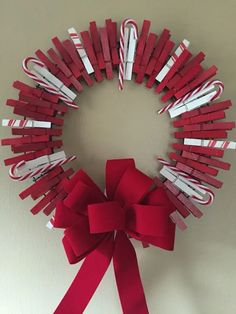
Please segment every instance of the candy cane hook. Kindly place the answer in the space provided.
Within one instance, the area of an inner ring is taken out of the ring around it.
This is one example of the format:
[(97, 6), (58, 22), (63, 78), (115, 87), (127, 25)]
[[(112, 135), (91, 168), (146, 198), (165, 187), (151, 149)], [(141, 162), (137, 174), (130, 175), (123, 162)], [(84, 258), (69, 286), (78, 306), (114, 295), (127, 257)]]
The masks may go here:
[(160, 163), (168, 167), (176, 172), (180, 175), (187, 179), (191, 182), (195, 184), (200, 188), (204, 190), (208, 195), (208, 199), (204, 200), (199, 198), (195, 196), (188, 197), (194, 200), (200, 204), (205, 205), (209, 205), (213, 203), (214, 199), (214, 195), (213, 191), (191, 176), (174, 166), (165, 160), (159, 157), (157, 158)]
[(216, 87), (217, 86), (218, 88), (213, 95), (209, 101), (213, 101), (219, 98), (221, 94), (222, 94), (224, 89), (224, 85), (221, 81), (217, 80), (212, 80), (203, 84), (197, 88), (187, 94), (181, 98), (167, 105), (158, 111), (158, 114), (161, 114), (177, 106), (178, 105), (184, 105), (193, 101), (202, 95), (203, 95), (204, 91), (205, 91), (212, 87)]
[(43, 78), (42, 78), (33, 71), (29, 70), (29, 63), (32, 62), (33, 64), (42, 68), (46, 68), (45, 64), (36, 58), (32, 57), (28, 57), (23, 60), (22, 65), (23, 70), (27, 76), (28, 76), (41, 86), (46, 90), (51, 93), (56, 95), (60, 97), (59, 98), (69, 106), (74, 108), (78, 108), (78, 106), (65, 94), (60, 90), (59, 90)]
[(122, 22), (120, 30), (120, 46), (119, 53), (120, 57), (119, 72), (119, 90), (123, 90), (124, 86), (125, 68), (125, 55), (126, 51), (125, 50), (124, 41), (125, 27), (129, 24), (130, 24), (134, 31), (134, 36), (137, 41), (138, 37), (138, 29), (136, 21), (132, 19), (128, 18)]

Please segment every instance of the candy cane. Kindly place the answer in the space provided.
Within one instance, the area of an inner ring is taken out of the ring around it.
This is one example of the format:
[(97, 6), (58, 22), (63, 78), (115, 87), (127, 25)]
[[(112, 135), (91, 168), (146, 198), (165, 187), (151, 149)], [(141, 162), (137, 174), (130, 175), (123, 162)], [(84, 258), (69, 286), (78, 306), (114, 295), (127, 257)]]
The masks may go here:
[(49, 171), (58, 166), (61, 166), (74, 160), (75, 158), (76, 160), (76, 156), (69, 156), (71, 157), (64, 158), (58, 161), (48, 164), (45, 165), (45, 166), (35, 169), (37, 170), (31, 171), (31, 170), (27, 173), (21, 176), (17, 176), (16, 173), (17, 169), (24, 165), (25, 165), (26, 162), (24, 160), (19, 162), (19, 163), (13, 165), (9, 170), (9, 175), (11, 178), (11, 179), (19, 181), (23, 181), (27, 179)]
[(43, 121), (26, 120), (8, 119), (2, 119), (2, 126), (5, 126), (15, 128), (29, 128), (33, 127), (46, 128), (51, 128), (51, 122)]
[(125, 54), (124, 39), (125, 27), (129, 24), (131, 24), (131, 26), (134, 30), (134, 34), (136, 41), (138, 38), (138, 28), (135, 20), (127, 18), (122, 22), (120, 30), (120, 46), (119, 53), (120, 57), (119, 72), (119, 90), (123, 90), (124, 86), (125, 67)]
[(232, 141), (226, 141), (210, 140), (206, 140), (191, 138), (185, 138), (184, 140), (184, 144), (186, 145), (199, 146), (215, 148), (224, 149), (222, 150), (231, 149), (236, 149), (236, 142)]
[(193, 196), (189, 197), (193, 199), (197, 202), (203, 205), (209, 205), (213, 203), (214, 199), (214, 194), (211, 189), (202, 184), (191, 176), (174, 166), (165, 160), (159, 157), (157, 158), (160, 163), (168, 167), (190, 181), (191, 182), (195, 184), (200, 188), (207, 192), (207, 193), (209, 197), (207, 200), (203, 200), (198, 198), (195, 196)]
[(183, 105), (188, 103), (196, 99), (200, 96), (204, 94), (204, 91), (207, 91), (210, 87), (215, 86), (219, 87), (218, 88), (215, 92), (215, 93), (210, 100), (211, 101), (215, 100), (220, 97), (224, 89), (224, 85), (221, 81), (217, 80), (211, 80), (213, 81), (209, 81), (203, 84), (194, 90), (190, 92), (181, 98), (167, 105), (158, 111), (158, 114), (161, 114), (178, 105), (183, 104)]
[(58, 89), (44, 79), (39, 77), (34, 71), (29, 70), (28, 66), (30, 62), (31, 62), (36, 65), (43, 68), (46, 68), (45, 64), (36, 58), (32, 57), (28, 57), (23, 60), (22, 65), (23, 70), (25, 73), (27, 75), (37, 83), (47, 90), (49, 92), (56, 95), (69, 106), (74, 108), (78, 108), (78, 106), (66, 95), (60, 91), (58, 91)]
[(47, 228), (49, 229), (53, 229), (54, 227), (55, 216), (52, 216), (51, 218), (46, 225)]

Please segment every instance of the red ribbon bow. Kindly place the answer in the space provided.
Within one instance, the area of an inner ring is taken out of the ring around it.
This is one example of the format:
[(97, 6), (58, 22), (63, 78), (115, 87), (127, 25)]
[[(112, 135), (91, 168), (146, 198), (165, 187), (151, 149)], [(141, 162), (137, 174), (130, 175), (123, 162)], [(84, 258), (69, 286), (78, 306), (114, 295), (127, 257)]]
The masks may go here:
[(136, 168), (133, 159), (123, 159), (119, 160), (109, 160), (106, 164), (106, 197), (104, 194), (86, 173), (80, 170), (70, 180), (67, 187), (70, 192), (64, 200), (58, 203), (55, 216), (54, 226), (58, 228), (65, 228), (63, 243), (70, 264), (76, 263), (85, 258), (79, 271), (64, 297), (54, 313), (59, 314), (82, 314), (103, 277), (112, 259), (120, 300), (124, 314), (147, 314), (148, 310), (139, 272), (135, 250), (128, 236), (136, 239), (144, 243), (149, 243), (167, 250), (173, 250), (175, 231), (175, 225), (171, 222), (169, 215), (174, 209), (162, 188), (158, 188), (154, 185), (154, 181)]

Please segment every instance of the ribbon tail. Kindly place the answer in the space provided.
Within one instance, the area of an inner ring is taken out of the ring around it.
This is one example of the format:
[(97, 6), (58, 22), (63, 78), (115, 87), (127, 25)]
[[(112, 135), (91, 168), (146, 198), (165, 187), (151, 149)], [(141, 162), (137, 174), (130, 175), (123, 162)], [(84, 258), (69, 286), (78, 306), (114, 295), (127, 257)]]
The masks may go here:
[(55, 311), (54, 314), (79, 314), (83, 313), (85, 309), (97, 288), (109, 266), (113, 254), (114, 246), (114, 241), (113, 234), (109, 234), (101, 243), (98, 247), (87, 256), (80, 269), (67, 292)]
[(133, 246), (127, 236), (124, 232), (117, 232), (113, 257), (113, 263), (118, 290), (121, 304), (124, 314), (147, 314), (149, 313), (139, 272), (136, 254)]

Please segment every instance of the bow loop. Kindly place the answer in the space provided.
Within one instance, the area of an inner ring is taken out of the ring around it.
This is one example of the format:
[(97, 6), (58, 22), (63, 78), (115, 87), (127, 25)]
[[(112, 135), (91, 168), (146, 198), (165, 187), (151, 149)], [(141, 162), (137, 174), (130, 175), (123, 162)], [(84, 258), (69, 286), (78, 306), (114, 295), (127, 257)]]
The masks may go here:
[(64, 201), (58, 201), (56, 207), (56, 211), (54, 217), (54, 221), (53, 223), (55, 228), (68, 228), (76, 224), (79, 220), (78, 214), (72, 209), (64, 205)]
[(135, 168), (135, 164), (133, 159), (129, 158), (130, 159), (119, 159), (107, 160), (106, 165), (106, 172), (105, 170), (106, 176), (106, 193), (109, 200), (113, 200), (114, 198), (115, 192), (119, 183), (120, 180), (123, 175), (128, 168)]
[(91, 251), (93, 251), (104, 238), (105, 234), (94, 235), (90, 233), (88, 220), (87, 217), (80, 215), (77, 224), (65, 230), (65, 234), (63, 240), (64, 247), (69, 261), (71, 263), (75, 263), (81, 260), (87, 256)]
[(144, 196), (148, 193), (153, 184), (153, 180), (137, 169), (135, 168), (134, 159), (116, 159), (107, 161), (106, 168), (106, 189), (107, 195), (110, 200), (114, 200), (118, 201), (121, 205), (126, 207), (136, 203), (139, 203)]
[(68, 207), (74, 210), (75, 212), (80, 213), (86, 214), (87, 212), (87, 206), (92, 203), (103, 202), (107, 199), (105, 197), (101, 192), (101, 191), (98, 192), (96, 188), (93, 187), (95, 186), (88, 185), (81, 181), (78, 181), (77, 183), (72, 190), (64, 200), (64, 204)]

